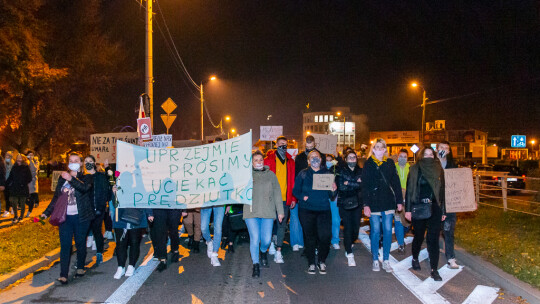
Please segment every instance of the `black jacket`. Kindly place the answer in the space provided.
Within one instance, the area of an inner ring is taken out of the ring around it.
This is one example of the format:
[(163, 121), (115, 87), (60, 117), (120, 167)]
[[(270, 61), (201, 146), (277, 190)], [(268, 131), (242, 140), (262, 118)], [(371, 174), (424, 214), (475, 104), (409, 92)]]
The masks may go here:
[[(299, 208), (317, 211), (323, 211), (330, 210), (330, 201), (334, 195), (333, 191), (325, 190), (313, 190), (313, 174), (331, 174), (325, 167), (316, 172), (310, 167), (301, 171), (296, 177), (293, 190), (293, 194), (298, 200), (298, 204)], [(304, 196), (308, 197), (308, 201), (304, 201)]]
[[(295, 159), (295, 176), (298, 176), (299, 172), (303, 170), (304, 169), (308, 168), (308, 163), (307, 159), (308, 153), (305, 152), (307, 151), (303, 151), (297, 155)], [(324, 154), (319, 151), (321, 155), (321, 168), (326, 167), (326, 158), (325, 154)], [(313, 149), (317, 151), (319, 150), (315, 149)]]
[(28, 165), (24, 164), (20, 165), (15, 164), (12, 168), (9, 176), (6, 182), (7, 187), (11, 196), (21, 196), (25, 197), (29, 196), (29, 190), (28, 185), (32, 180), (32, 176)]
[(93, 188), (90, 194), (90, 198), (93, 203), (96, 214), (102, 214), (106, 211), (107, 203), (111, 199), (112, 195), (112, 188), (110, 185), (107, 175), (103, 172), (97, 172), (93, 175), (87, 174), (93, 177)]
[[(402, 193), (400, 181), (397, 172), (394, 161), (389, 158), (379, 167), (377, 165), (371, 157), (365, 162), (362, 172), (362, 194), (364, 206), (370, 207), (371, 212), (378, 212), (392, 210), (396, 209), (397, 204), (402, 204)], [(381, 173), (385, 176), (386, 182), (381, 175)]]
[[(359, 205), (362, 205), (361, 188), (361, 182), (358, 182), (358, 179), (361, 179), (362, 174), (362, 170), (357, 164), (354, 169), (355, 170), (351, 170), (346, 163), (344, 166), (339, 167), (338, 175), (336, 177), (336, 182), (338, 189), (338, 200), (337, 202), (338, 206), (341, 206), (343, 199), (355, 196), (359, 201)], [(347, 185), (343, 184), (347, 181)]]
[[(91, 199), (91, 194), (93, 190), (93, 177), (90, 175), (85, 175), (79, 171), (76, 178), (72, 178), (69, 183), (75, 190), (75, 194), (79, 218), (79, 221), (82, 222), (88, 221), (94, 219), (95, 215), (93, 203)], [(60, 176), (55, 190), (54, 195), (50, 203), (44, 212), (45, 215), (50, 216), (54, 209), (56, 203), (61, 192), (62, 187), (66, 181), (65, 179)]]

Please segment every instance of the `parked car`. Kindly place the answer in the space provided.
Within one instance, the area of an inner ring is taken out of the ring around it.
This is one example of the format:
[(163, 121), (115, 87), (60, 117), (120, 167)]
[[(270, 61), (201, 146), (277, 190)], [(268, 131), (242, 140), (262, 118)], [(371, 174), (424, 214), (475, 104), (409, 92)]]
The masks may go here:
[[(493, 165), (493, 171), (502, 172), (508, 172), (509, 177), (507, 179), (507, 187), (517, 189), (525, 189), (526, 185), (525, 180), (526, 175), (516, 166), (510, 165)], [(499, 186), (502, 186), (501, 178), (498, 178)], [(520, 192), (515, 190), (511, 192)]]

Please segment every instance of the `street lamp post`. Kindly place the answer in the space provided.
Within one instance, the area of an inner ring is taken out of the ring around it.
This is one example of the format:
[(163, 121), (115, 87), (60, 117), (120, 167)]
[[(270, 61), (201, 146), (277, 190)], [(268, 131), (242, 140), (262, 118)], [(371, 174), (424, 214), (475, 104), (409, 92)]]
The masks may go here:
[[(204, 109), (204, 102), (203, 83), (202, 81), (199, 88), (200, 90), (201, 109), (201, 144), (204, 144), (204, 125), (203, 121)], [(215, 76), (212, 76), (208, 79), (211, 81), (217, 80)]]
[[(345, 149), (346, 144), (345, 140), (346, 136), (346, 118), (344, 114), (343, 116), (343, 125), (344, 129), (343, 134), (343, 143), (342, 152), (343, 150), (344, 149)], [(337, 116), (339, 117), (341, 116), (341, 112), (337, 112)]]
[(422, 103), (422, 122), (420, 136), (421, 143), (425, 142), (424, 141), (424, 136), (425, 120), (426, 102), (427, 101), (426, 94), (424, 87), (420, 86), (415, 82), (410, 85), (413, 87), (418, 87), (422, 88), (423, 92)]

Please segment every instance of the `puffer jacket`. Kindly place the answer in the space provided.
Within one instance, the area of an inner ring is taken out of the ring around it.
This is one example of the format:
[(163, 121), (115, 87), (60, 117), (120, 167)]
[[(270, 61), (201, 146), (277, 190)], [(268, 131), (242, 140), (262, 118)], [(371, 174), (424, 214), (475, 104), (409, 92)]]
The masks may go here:
[(94, 205), (95, 212), (99, 215), (104, 213), (106, 209), (107, 203), (112, 197), (112, 188), (105, 173), (103, 172), (97, 172), (94, 174), (88, 174), (93, 177), (93, 188), (90, 194), (90, 197)]
[[(93, 220), (95, 216), (94, 206), (90, 196), (93, 189), (93, 177), (90, 175), (86, 175), (80, 172), (74, 177), (68, 182), (75, 190), (75, 194), (79, 218), (80, 223), (81, 222)], [(44, 212), (45, 216), (50, 216), (54, 209), (54, 207), (61, 193), (61, 190), (66, 180), (60, 176), (52, 199), (49, 205)]]
[[(341, 206), (344, 199), (351, 197), (355, 197), (358, 199), (359, 205), (362, 205), (361, 188), (361, 182), (362, 181), (358, 182), (359, 178), (361, 181), (362, 170), (357, 164), (353, 170), (350, 169), (346, 163), (344, 166), (340, 166), (338, 175), (336, 177), (336, 182), (338, 189), (338, 200), (337, 202), (338, 206)], [(347, 182), (347, 185), (344, 183)]]

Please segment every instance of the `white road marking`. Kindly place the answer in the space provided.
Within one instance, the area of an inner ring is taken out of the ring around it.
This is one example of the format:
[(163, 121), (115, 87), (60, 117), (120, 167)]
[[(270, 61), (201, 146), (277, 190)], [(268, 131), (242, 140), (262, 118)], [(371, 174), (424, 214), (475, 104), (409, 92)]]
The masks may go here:
[(491, 303), (497, 299), (498, 295), (499, 288), (490, 287), (482, 285), (478, 285), (462, 304), (476, 304)]
[(433, 293), (435, 292), (451, 279), (461, 272), (463, 268), (461, 265), (459, 269), (451, 269), (445, 266), (441, 267), (438, 271), (440, 275), (443, 280), (441, 281), (435, 281), (430, 277), (423, 282), (418, 288), (426, 293)]

